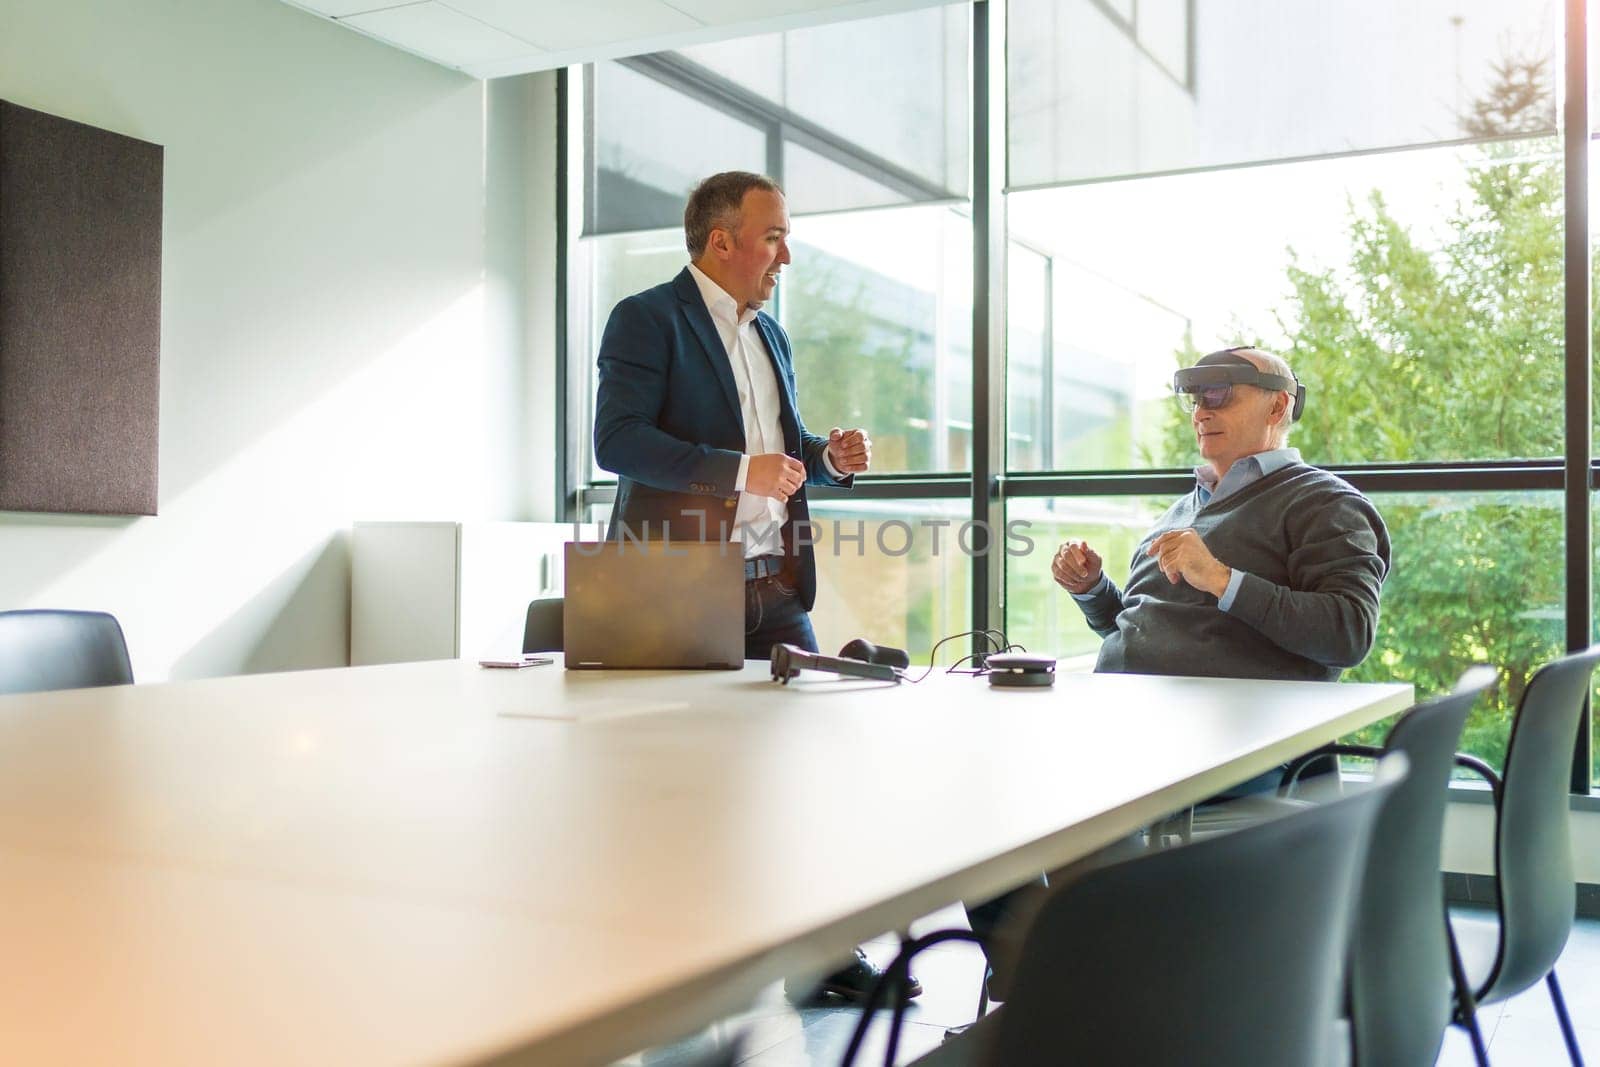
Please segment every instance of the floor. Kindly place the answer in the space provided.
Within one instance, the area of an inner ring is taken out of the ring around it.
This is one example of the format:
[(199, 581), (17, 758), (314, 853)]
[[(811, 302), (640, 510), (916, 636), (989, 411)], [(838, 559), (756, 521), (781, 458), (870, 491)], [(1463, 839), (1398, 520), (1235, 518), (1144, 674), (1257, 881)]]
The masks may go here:
[[(741, 1041), (739, 1063), (755, 1067), (839, 1067), (860, 1012), (848, 1007), (793, 1008), (777, 986), (765, 991), (749, 1011), (681, 1043), (621, 1060), (615, 1067), (689, 1067), (737, 1037)], [(926, 993), (912, 1004), (896, 1063), (907, 1063), (938, 1045), (946, 1027), (970, 1021), (975, 1010), (982, 957), (974, 945), (956, 943), (937, 946), (920, 956), (915, 970)], [(1565, 1049), (1547, 996), (1542, 986), (1483, 1011), (1483, 1029), (1493, 1067), (1547, 1067), (1567, 1063)], [(1579, 920), (1558, 971), (1586, 1061), (1600, 1065), (1600, 919)], [(1438, 1060), (1440, 1067), (1474, 1064), (1466, 1034), (1451, 1027)], [(880, 1018), (871, 1031), (856, 1063), (876, 1067), (883, 1062), (886, 1025)], [(959, 906), (932, 915), (911, 927), (915, 934), (966, 923)], [(885, 966), (898, 948), (891, 935), (863, 946), (874, 960)], [(1457, 921), (1477, 922), (1473, 912), (1458, 912)]]
[[(1516, 997), (1482, 1011), (1482, 1027), (1493, 1067), (1544, 1067), (1569, 1063), (1561, 1034), (1548, 996), (1542, 984)], [(1578, 1034), (1580, 1048), (1587, 1064), (1600, 1064), (1600, 919), (1584, 919), (1577, 922), (1564, 954), (1556, 969), (1568, 1009)], [(1464, 1032), (1452, 1026), (1446, 1036), (1438, 1064), (1442, 1067), (1463, 1067), (1474, 1064), (1470, 1044)], [(1474, 922), (1473, 911), (1457, 911), (1456, 922)]]

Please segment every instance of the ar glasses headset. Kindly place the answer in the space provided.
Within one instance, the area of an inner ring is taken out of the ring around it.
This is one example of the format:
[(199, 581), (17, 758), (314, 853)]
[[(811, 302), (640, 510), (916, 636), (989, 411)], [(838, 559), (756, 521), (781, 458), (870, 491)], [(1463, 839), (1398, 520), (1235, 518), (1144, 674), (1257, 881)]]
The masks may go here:
[(1303, 413), (1306, 388), (1293, 378), (1259, 370), (1250, 360), (1238, 354), (1242, 349), (1234, 348), (1211, 353), (1200, 359), (1193, 367), (1179, 370), (1174, 374), (1173, 387), (1179, 401), (1186, 412), (1192, 412), (1197, 408), (1213, 410), (1225, 407), (1233, 400), (1234, 385), (1253, 385), (1271, 392), (1290, 392), (1294, 398), (1290, 421), (1298, 421)]

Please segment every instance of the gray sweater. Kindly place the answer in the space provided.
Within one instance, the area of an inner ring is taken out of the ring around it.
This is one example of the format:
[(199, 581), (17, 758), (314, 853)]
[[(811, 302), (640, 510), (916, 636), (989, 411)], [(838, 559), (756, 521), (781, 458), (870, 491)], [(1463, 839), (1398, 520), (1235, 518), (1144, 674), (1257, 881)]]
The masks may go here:
[[(1197, 489), (1174, 504), (1135, 550), (1126, 592), (1107, 581), (1095, 599), (1078, 602), (1091, 628), (1104, 637), (1096, 671), (1275, 679), (1337, 680), (1342, 669), (1360, 663), (1373, 645), (1379, 614), (1379, 592), (1390, 565), (1390, 543), (1383, 521), (1371, 502), (1341, 478), (1302, 463), (1293, 463), (1221, 499), (1201, 505)], [(1144, 549), (1161, 532), (1193, 526), (1216, 559), (1246, 574), (1228, 611), (1219, 610), (1217, 598), (1182, 582), (1172, 584)]]

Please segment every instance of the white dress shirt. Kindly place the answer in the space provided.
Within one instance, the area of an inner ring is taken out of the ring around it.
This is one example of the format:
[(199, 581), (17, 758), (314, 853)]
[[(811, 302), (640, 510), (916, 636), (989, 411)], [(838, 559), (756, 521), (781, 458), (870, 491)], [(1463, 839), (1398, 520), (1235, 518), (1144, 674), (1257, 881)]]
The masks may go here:
[(739, 398), (745, 434), (745, 449), (734, 486), (739, 493), (733, 540), (743, 542), (745, 558), (783, 553), (781, 530), (789, 515), (785, 501), (744, 492), (751, 456), (785, 451), (780, 418), (779, 388), (773, 362), (754, 324), (757, 312), (748, 308), (741, 309), (735, 300), (692, 263), (688, 268), (699, 288), (730, 363)]

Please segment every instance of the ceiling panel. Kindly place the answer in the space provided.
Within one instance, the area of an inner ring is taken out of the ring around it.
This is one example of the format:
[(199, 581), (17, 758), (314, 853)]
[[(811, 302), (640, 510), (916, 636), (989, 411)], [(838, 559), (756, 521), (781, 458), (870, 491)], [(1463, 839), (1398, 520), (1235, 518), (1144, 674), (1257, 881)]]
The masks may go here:
[(474, 64), (534, 56), (542, 50), (531, 43), (432, 0), (352, 16), (339, 20), (344, 24), (397, 46), (451, 66), (466, 68)]
[(485, 79), (781, 31), (969, 0), (419, 0), (283, 0), (285, 2), (441, 64)]
[(825, 12), (829, 9), (861, 6), (854, 0), (673, 0), (674, 5), (703, 23), (732, 24), (805, 13)]
[(404, 6), (417, 0), (285, 0), (291, 4), (319, 14), (335, 18), (341, 18), (383, 9)]
[(548, 50), (564, 50), (611, 43), (617, 39), (620, 29), (633, 38), (701, 29), (703, 22), (660, 0), (585, 0), (581, 2), (532, 4), (524, 0), (444, 0), (454, 8)]

